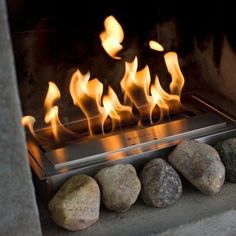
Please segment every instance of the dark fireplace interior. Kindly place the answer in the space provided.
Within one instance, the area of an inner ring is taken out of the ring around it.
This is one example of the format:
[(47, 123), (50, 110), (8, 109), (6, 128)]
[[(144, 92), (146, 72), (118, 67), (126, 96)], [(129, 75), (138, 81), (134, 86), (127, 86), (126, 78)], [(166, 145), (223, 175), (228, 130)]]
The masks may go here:
[[(183, 106), (173, 109), (158, 123), (161, 111), (156, 108), (153, 116), (154, 124), (164, 125), (170, 122), (177, 122), (182, 119), (194, 118), (193, 123), (198, 122), (196, 117), (211, 112), (218, 114), (214, 116), (208, 116), (206, 125), (216, 128), (222, 128), (223, 123), (227, 124), (227, 129), (231, 129), (235, 121), (236, 109), (236, 96), (234, 90), (236, 83), (234, 76), (236, 70), (234, 65), (236, 45), (236, 34), (234, 30), (236, 19), (233, 3), (216, 2), (211, 4), (206, 4), (198, 2), (158, 1), (112, 1), (98, 0), (82, 1), (10, 0), (7, 3), (8, 8), (10, 31), (16, 69), (18, 88), (23, 114), (33, 116), (36, 120), (34, 127), (37, 134), (51, 138), (52, 132), (49, 125), (44, 122), (45, 109), (44, 103), (48, 88), (48, 81), (55, 83), (60, 90), (61, 96), (55, 103), (59, 108), (59, 120), (65, 127), (74, 131), (79, 130), (78, 125), (86, 123), (86, 127), (82, 137), (69, 136), (59, 142), (45, 140), (41, 142), (34, 138), (27, 129), (26, 133), (29, 141), (34, 141), (41, 154), (36, 159), (47, 157), (54, 165), (55, 169), (46, 166), (44, 179), (35, 169), (34, 162), (30, 159), (43, 230), (46, 235), (50, 235), (54, 230), (51, 222), (47, 224), (48, 214), (45, 205), (60, 186), (68, 177), (76, 173), (92, 174), (103, 167), (103, 163), (91, 162), (91, 167), (86, 161), (74, 166), (74, 159), (67, 165), (57, 158), (54, 160), (53, 151), (61, 152), (64, 147), (86, 141), (84, 146), (85, 154), (81, 157), (89, 156), (91, 143), (88, 137), (89, 129), (84, 113), (74, 105), (69, 89), (72, 75), (78, 68), (83, 75), (90, 71), (90, 79), (97, 78), (103, 85), (102, 99), (107, 94), (110, 86), (114, 91), (122, 105), (125, 101), (120, 83), (125, 73), (125, 62), (132, 62), (137, 55), (138, 61), (138, 71), (149, 65), (151, 80), (150, 85), (154, 84), (156, 75), (158, 75), (161, 86), (167, 93), (171, 93), (170, 89), (171, 77), (167, 69), (164, 58), (165, 53), (172, 51), (177, 52), (179, 64), (185, 80), (181, 98)], [(104, 29), (104, 19), (110, 15), (114, 16), (124, 30), (123, 48), (116, 54), (122, 59), (118, 60), (108, 55), (102, 46), (99, 35)], [(113, 132), (111, 125), (112, 119), (106, 120), (103, 136), (101, 129), (94, 131), (95, 136), (91, 140), (95, 143), (105, 137), (111, 138), (109, 142), (116, 141), (113, 135), (121, 135), (126, 130), (135, 132), (141, 128), (151, 128), (148, 114), (141, 122), (141, 127), (136, 115), (133, 120), (121, 123), (120, 127)], [(193, 137), (198, 140), (211, 144), (216, 141), (219, 135), (211, 139), (207, 128), (204, 135)], [(149, 40), (155, 40), (164, 47), (164, 52), (151, 50), (149, 46)], [(132, 163), (139, 171), (145, 162), (139, 158), (137, 149)], [(161, 157), (173, 149), (174, 141), (172, 145), (166, 147), (166, 151), (160, 151)], [(113, 157), (114, 163), (126, 163), (131, 161), (118, 158)], [(185, 132), (184, 128), (178, 129), (170, 131), (176, 136), (179, 132)], [(136, 107), (132, 106), (133, 114), (143, 113)], [(104, 218), (109, 224), (109, 213), (105, 212)], [(122, 221), (122, 216), (112, 215), (113, 219), (117, 217), (118, 221)], [(33, 154), (28, 141), (29, 156)], [(230, 137), (236, 132), (227, 130)], [(192, 190), (186, 180), (186, 188)], [(191, 124), (187, 125), (189, 130), (193, 129)], [(199, 122), (197, 128), (201, 129), (201, 122)], [(153, 155), (145, 159), (152, 159)], [(177, 226), (177, 222), (172, 225)]]
[[(222, 48), (224, 37), (226, 37), (231, 47), (235, 51), (235, 34), (232, 29), (235, 21), (232, 6), (218, 3), (204, 6), (198, 3), (183, 3), (168, 1), (149, 1), (145, 4), (141, 2), (131, 3), (119, 1), (91, 1), (80, 3), (73, 1), (69, 3), (53, 1), (22, 1), (8, 1), (12, 39), (15, 56), (19, 87), (23, 110), (25, 114), (31, 114), (37, 117), (42, 115), (43, 109), (37, 104), (43, 104), (49, 81), (55, 82), (63, 93), (59, 103), (65, 104), (72, 103), (68, 91), (69, 81), (73, 71), (78, 68), (84, 73), (90, 70), (91, 78), (97, 77), (105, 85), (110, 84), (116, 92), (120, 92), (120, 81), (124, 72), (123, 60), (128, 61), (133, 60), (134, 56), (138, 56), (140, 69), (149, 64), (153, 81), (155, 74), (158, 74), (164, 87), (168, 89), (169, 77), (163, 59), (163, 54), (149, 50), (148, 41), (152, 39), (158, 41), (167, 51), (176, 51), (179, 57), (180, 65), (185, 77), (184, 91), (188, 92), (203, 85), (203, 79), (195, 57), (194, 46), (204, 51), (208, 46), (209, 42), (213, 39), (213, 61), (216, 68), (220, 67)], [(124, 36), (123, 48), (119, 54), (122, 58), (122, 61), (118, 61), (108, 56), (101, 45), (99, 35), (103, 30), (103, 20), (110, 15), (114, 15), (123, 27), (125, 38)], [(72, 106), (64, 105), (61, 112), (68, 112), (67, 108), (71, 110)]]

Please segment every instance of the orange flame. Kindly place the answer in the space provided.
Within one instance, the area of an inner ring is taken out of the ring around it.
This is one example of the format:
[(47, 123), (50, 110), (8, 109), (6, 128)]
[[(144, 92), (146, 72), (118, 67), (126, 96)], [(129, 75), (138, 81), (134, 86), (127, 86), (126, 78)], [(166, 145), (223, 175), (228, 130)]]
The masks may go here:
[(159, 51), (164, 51), (164, 49), (162, 45), (161, 45), (157, 42), (153, 40), (152, 40), (150, 41), (149, 42), (149, 47), (154, 50)]
[(124, 38), (124, 35), (123, 30), (121, 26), (113, 16), (110, 16), (106, 18), (104, 22), (105, 31), (103, 31), (100, 35), (101, 42), (104, 49), (108, 54), (111, 57), (115, 59), (122, 59), (119, 57), (115, 55), (123, 48), (121, 44)]
[(54, 83), (50, 81), (49, 82), (48, 90), (47, 92), (44, 104), (45, 107), (47, 112), (50, 111), (50, 110), (53, 106), (54, 102), (56, 102), (59, 98), (60, 100), (61, 95), (59, 90), (55, 83)]
[(46, 113), (44, 119), (45, 123), (50, 124), (51, 126), (52, 132), (55, 139), (58, 143), (61, 140), (62, 136), (61, 134), (68, 134), (72, 135), (74, 133), (73, 132), (65, 128), (60, 121), (59, 116), (59, 110), (58, 106), (54, 106), (54, 104), (61, 96), (60, 92), (56, 84), (50, 81), (47, 93), (44, 104), (46, 109)]
[(151, 81), (150, 71), (148, 66), (144, 67), (141, 71), (137, 71), (138, 65), (138, 61), (136, 56), (135, 59), (131, 62), (126, 62), (125, 65), (125, 74), (120, 83), (125, 95), (131, 102), (139, 111), (141, 115), (142, 116), (146, 116), (147, 114), (150, 116), (150, 120), (152, 123), (151, 114), (151, 113), (153, 105), (153, 100), (149, 93), (149, 89)]
[(107, 95), (104, 95), (103, 98), (103, 104), (106, 114), (107, 114), (111, 117), (113, 124), (113, 128), (114, 130), (117, 124), (120, 125), (122, 113), (126, 113), (132, 114), (132, 108), (128, 106), (122, 105), (119, 100), (116, 94), (113, 89), (109, 86)]
[[(90, 73), (83, 74), (78, 70), (72, 75), (69, 87), (70, 94), (75, 106), (79, 107), (87, 119), (89, 132), (91, 136), (97, 132), (97, 128), (104, 133), (104, 127), (105, 121), (112, 120), (112, 129), (120, 126), (123, 120), (133, 118), (137, 121), (136, 117), (132, 113), (133, 108), (139, 111), (139, 125), (144, 118), (149, 117), (151, 123), (153, 123), (152, 117), (156, 107), (159, 107), (160, 113), (160, 119), (169, 114), (173, 109), (181, 107), (180, 97), (184, 84), (184, 78), (179, 66), (178, 58), (176, 52), (167, 52), (164, 56), (167, 69), (171, 76), (170, 93), (166, 92), (161, 85), (158, 76), (155, 77), (155, 82), (151, 86), (151, 77), (149, 67), (145, 66), (143, 69), (138, 71), (138, 60), (136, 56), (132, 62), (125, 62), (125, 72), (120, 84), (124, 94), (124, 105), (120, 102), (116, 93), (109, 85), (107, 94), (103, 95), (103, 84), (96, 78), (90, 80)], [(54, 104), (61, 96), (60, 92), (56, 84), (50, 81), (44, 104), (46, 111), (44, 119), (47, 124), (50, 124), (53, 135), (56, 141), (61, 141), (67, 134), (74, 135), (74, 133), (63, 126), (59, 118), (59, 108)], [(100, 35), (100, 39), (103, 47), (110, 57), (117, 59), (122, 59), (117, 55), (122, 48), (121, 44), (124, 38), (124, 33), (122, 27), (112, 15), (105, 19), (104, 24), (105, 29)], [(22, 124), (27, 127), (33, 136), (37, 138), (34, 128), (35, 118), (31, 116), (26, 116), (22, 118)], [(150, 48), (157, 51), (162, 51), (165, 49), (157, 42), (153, 40), (149, 41)], [(107, 120), (108, 116), (111, 118)]]
[(185, 82), (184, 77), (181, 71), (179, 66), (177, 53), (173, 52), (169, 52), (164, 55), (164, 59), (169, 73), (171, 74), (172, 80), (170, 86), (170, 88), (171, 94), (175, 94), (179, 96), (180, 96)]
[(170, 109), (177, 109), (181, 107), (181, 103), (180, 98), (183, 86), (184, 86), (184, 78), (179, 66), (178, 61), (177, 54), (174, 52), (169, 52), (164, 55), (164, 56), (165, 61), (168, 71), (171, 75), (172, 80), (170, 84), (170, 88), (171, 94), (170, 94), (163, 90), (163, 89), (160, 83), (158, 76), (156, 76), (154, 85), (151, 86), (151, 93), (153, 98), (155, 102), (159, 107), (161, 112), (161, 118), (167, 115), (168, 115)]
[(101, 100), (103, 91), (103, 84), (97, 79), (93, 79), (89, 81), (90, 75), (88, 71), (88, 73), (84, 75), (78, 70), (72, 75), (72, 76), (69, 87), (70, 93), (73, 100), (74, 105), (78, 106), (82, 111), (86, 117), (88, 121), (89, 132), (91, 136), (92, 134), (93, 136), (93, 130), (91, 120), (92, 118), (97, 117), (101, 126), (103, 132), (104, 132), (103, 128), (103, 124), (107, 116), (104, 111), (104, 109), (101, 104)]
[(21, 121), (22, 125), (26, 128), (27, 127), (32, 135), (36, 138), (37, 138), (37, 136), (34, 129), (34, 125), (36, 121), (36, 119), (32, 116), (27, 115), (27, 116), (22, 117)]

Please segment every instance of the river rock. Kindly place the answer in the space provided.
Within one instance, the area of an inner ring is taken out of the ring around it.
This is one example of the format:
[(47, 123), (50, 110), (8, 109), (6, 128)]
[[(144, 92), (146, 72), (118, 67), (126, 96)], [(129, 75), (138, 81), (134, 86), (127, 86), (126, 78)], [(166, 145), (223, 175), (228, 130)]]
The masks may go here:
[(182, 191), (182, 185), (181, 180), (179, 176), (175, 170), (163, 159), (158, 158), (150, 161), (145, 165), (140, 174), (140, 179), (142, 187), (141, 192), (141, 197), (146, 205), (157, 207), (166, 207), (173, 204), (178, 200), (181, 195)]
[(216, 150), (218, 151), (222, 161), (226, 169), (226, 179), (230, 181), (235, 183), (236, 181), (236, 138), (232, 138), (218, 143), (215, 146)]
[(187, 179), (197, 188), (201, 191), (206, 194), (212, 195), (218, 193), (223, 185), (225, 178), (225, 168), (221, 160), (217, 151), (212, 147), (206, 144), (191, 140), (184, 140), (179, 144), (169, 156), (168, 159), (171, 164)]
[(84, 229), (93, 224), (99, 219), (100, 197), (100, 192), (99, 187), (96, 181), (92, 177), (84, 175), (76, 175), (67, 180), (62, 186), (51, 200), (49, 204), (49, 209), (51, 213), (52, 217), (56, 224), (62, 227), (71, 231), (75, 231)]
[(104, 168), (96, 174), (95, 178), (98, 182), (101, 190), (103, 204), (109, 209), (119, 212), (123, 212), (129, 209), (136, 200), (140, 192), (141, 184), (136, 173), (135, 169), (132, 165), (128, 164), (118, 164), (113, 166)]

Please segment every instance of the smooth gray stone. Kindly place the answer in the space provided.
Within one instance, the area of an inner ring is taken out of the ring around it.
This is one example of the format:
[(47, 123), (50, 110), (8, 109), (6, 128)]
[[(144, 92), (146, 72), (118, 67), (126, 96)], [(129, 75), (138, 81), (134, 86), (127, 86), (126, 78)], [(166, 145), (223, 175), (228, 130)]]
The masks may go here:
[(37, 236), (41, 234), (38, 211), (35, 198), (34, 189), (32, 182), (28, 159), (24, 132), (21, 123), (21, 119), (22, 115), (18, 93), (11, 43), (9, 34), (5, 1), (0, 1), (0, 86), (0, 159), (1, 161), (0, 170), (0, 235), (6, 236), (10, 235), (19, 236)]
[(202, 143), (192, 140), (185, 140), (180, 142), (177, 146), (168, 157), (169, 162), (187, 179), (197, 188), (202, 192), (206, 194), (212, 195), (218, 193), (221, 189), (224, 183), (225, 177), (225, 168), (221, 160), (217, 151), (212, 147), (206, 144)]
[(226, 179), (230, 181), (235, 183), (236, 181), (236, 138), (232, 138), (218, 143), (215, 146), (216, 150), (218, 151), (222, 161), (226, 169)]
[(141, 189), (141, 184), (138, 178), (135, 168), (130, 164), (118, 164), (113, 166), (104, 168), (99, 171), (95, 176), (95, 178), (98, 182), (101, 190), (102, 196), (102, 202), (108, 209), (119, 212), (123, 212), (129, 209), (136, 201)]
[(141, 172), (139, 176), (142, 185), (141, 192), (141, 196), (146, 205), (150, 206), (159, 207), (165, 207), (169, 206), (173, 204), (180, 198), (182, 191), (182, 185), (181, 180), (179, 176), (175, 170), (163, 159), (158, 158), (150, 161), (145, 165)]

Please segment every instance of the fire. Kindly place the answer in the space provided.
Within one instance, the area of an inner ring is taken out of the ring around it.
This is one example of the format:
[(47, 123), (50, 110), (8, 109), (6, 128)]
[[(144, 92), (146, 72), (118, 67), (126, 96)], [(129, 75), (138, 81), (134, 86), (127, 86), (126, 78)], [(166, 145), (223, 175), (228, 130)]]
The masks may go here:
[(137, 71), (138, 65), (138, 61), (136, 56), (135, 59), (131, 62), (126, 62), (125, 65), (125, 73), (123, 78), (120, 83), (125, 95), (125, 98), (128, 98), (131, 102), (139, 111), (141, 116), (147, 116), (147, 114), (150, 118), (152, 124), (151, 113), (153, 105), (153, 99), (150, 95), (149, 90), (151, 79), (149, 68), (148, 66), (144, 67), (141, 71)]
[[(132, 122), (134, 121), (141, 125), (149, 119), (152, 125), (158, 114), (160, 120), (167, 116), (172, 112), (182, 108), (181, 101), (181, 95), (184, 84), (184, 77), (180, 69), (177, 53), (173, 52), (164, 53), (164, 59), (167, 69), (171, 76), (171, 82), (169, 88), (169, 92), (165, 91), (162, 87), (158, 76), (156, 74), (154, 83), (151, 82), (151, 74), (148, 64), (142, 69), (138, 71), (138, 58), (134, 57), (133, 61), (129, 62), (124, 62), (125, 70), (124, 74), (121, 79), (120, 84), (124, 96), (123, 103), (119, 100), (115, 91), (109, 85), (106, 93), (104, 95), (104, 85), (96, 78), (91, 79), (90, 73), (83, 74), (79, 69), (73, 73), (69, 85), (69, 89), (74, 105), (80, 109), (86, 118), (88, 123), (88, 133), (92, 136), (99, 132), (104, 134), (107, 124), (113, 127), (108, 128), (114, 130), (122, 126), (130, 124), (127, 120)], [(44, 104), (46, 111), (44, 119), (45, 123), (50, 124), (51, 132), (56, 142), (60, 142), (70, 137), (76, 137), (75, 133), (67, 129), (61, 122), (59, 118), (59, 107), (54, 104), (61, 98), (61, 94), (56, 84), (50, 81)], [(113, 16), (108, 16), (104, 22), (105, 30), (100, 35), (102, 45), (108, 55), (115, 59), (122, 59), (116, 55), (123, 48), (121, 44), (124, 38), (124, 34), (121, 26)], [(34, 130), (35, 117), (30, 116), (26, 116), (22, 118), (22, 124), (27, 127), (33, 136), (39, 139)], [(163, 51), (164, 49), (158, 42), (151, 40), (148, 45), (152, 50)]]
[(119, 51), (123, 48), (121, 44), (124, 38), (124, 35), (123, 30), (121, 26), (113, 16), (110, 16), (105, 19), (104, 24), (105, 29), (100, 35), (100, 39), (102, 43), (102, 45), (104, 49), (108, 54), (111, 57), (115, 59), (121, 59), (120, 57), (116, 56)]
[(75, 105), (80, 108), (86, 117), (88, 121), (89, 132), (91, 136), (92, 134), (93, 136), (93, 124), (91, 121), (92, 119), (97, 118), (98, 122), (100, 123), (102, 131), (104, 132), (103, 128), (103, 124), (107, 116), (101, 104), (101, 100), (103, 92), (103, 85), (98, 79), (94, 79), (90, 80), (89, 81), (90, 77), (89, 71), (88, 73), (84, 75), (78, 70), (72, 75), (72, 76), (69, 87), (70, 93), (73, 100), (74, 105)]
[(23, 126), (28, 128), (31, 134), (36, 138), (37, 138), (37, 136), (34, 129), (34, 125), (36, 121), (36, 120), (33, 116), (27, 115), (28, 116), (23, 116), (21, 120), (21, 122)]
[(103, 98), (103, 103), (106, 114), (108, 114), (112, 120), (113, 128), (114, 129), (117, 127), (115, 126), (119, 126), (122, 118), (122, 113), (129, 113), (129, 115), (132, 114), (132, 108), (128, 106), (122, 105), (119, 100), (116, 94), (112, 88), (110, 87), (109, 86), (107, 95), (104, 95)]
[(45, 123), (50, 124), (51, 126), (52, 133), (56, 141), (59, 142), (62, 137), (60, 137), (64, 134), (69, 134), (73, 135), (73, 132), (65, 128), (60, 121), (59, 116), (59, 110), (58, 106), (54, 106), (54, 104), (61, 96), (60, 92), (56, 84), (50, 81), (47, 93), (44, 104), (46, 111), (46, 113), (44, 119)]
[(159, 51), (164, 51), (164, 49), (162, 45), (161, 45), (157, 42), (153, 40), (152, 40), (150, 41), (149, 42), (149, 47), (154, 50)]
[(170, 88), (171, 94), (175, 94), (179, 96), (180, 97), (181, 95), (185, 80), (184, 81), (184, 77), (181, 71), (179, 66), (177, 53), (173, 52), (169, 52), (165, 54), (164, 57), (168, 72), (171, 74), (172, 80), (170, 86)]

